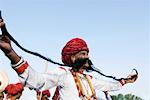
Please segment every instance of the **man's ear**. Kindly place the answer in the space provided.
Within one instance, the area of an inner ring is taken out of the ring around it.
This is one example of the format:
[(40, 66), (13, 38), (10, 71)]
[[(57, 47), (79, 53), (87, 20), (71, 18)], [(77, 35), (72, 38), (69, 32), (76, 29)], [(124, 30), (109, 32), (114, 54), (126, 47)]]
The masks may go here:
[(76, 59), (75, 56), (76, 55), (71, 55), (71, 61), (74, 63)]

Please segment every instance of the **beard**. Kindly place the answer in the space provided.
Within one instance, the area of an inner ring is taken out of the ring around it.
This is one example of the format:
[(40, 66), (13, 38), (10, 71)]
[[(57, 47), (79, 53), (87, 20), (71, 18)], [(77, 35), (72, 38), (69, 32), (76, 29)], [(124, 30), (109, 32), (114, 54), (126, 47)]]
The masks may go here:
[[(89, 65), (87, 64), (89, 60), (89, 58), (79, 58), (77, 59), (76, 59), (74, 63), (72, 65), (73, 67), (71, 68), (75, 71), (80, 71), (78, 70), (82, 68), (83, 69), (87, 69)], [(86, 64), (86, 65), (85, 66), (85, 64)]]

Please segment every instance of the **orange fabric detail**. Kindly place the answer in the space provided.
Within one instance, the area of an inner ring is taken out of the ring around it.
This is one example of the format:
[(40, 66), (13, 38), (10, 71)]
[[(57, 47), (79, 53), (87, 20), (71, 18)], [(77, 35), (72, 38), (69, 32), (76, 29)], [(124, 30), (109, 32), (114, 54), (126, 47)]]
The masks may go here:
[(22, 74), (28, 66), (29, 66), (27, 62), (24, 62), (26, 63), (22, 65), (17, 69), (14, 70), (19, 74)]
[(90, 81), (91, 78), (93, 77), (89, 76), (89, 78), (86, 74), (85, 76), (88, 83), (90, 87), (92, 94), (92, 96), (86, 95), (85, 94), (83, 90), (82, 85), (80, 81), (81, 81), (79, 78), (79, 77), (75, 71), (74, 73), (71, 69), (71, 72), (74, 78), (78, 92), (79, 92), (79, 97), (81, 97), (81, 96), (87, 99), (87, 100), (91, 100), (91, 98), (94, 98), (94, 100), (98, 100), (97, 99), (94, 88), (93, 87)]
[(76, 73), (74, 72), (72, 71), (74, 70), (70, 70), (70, 71), (72, 74), (74, 78), (74, 80), (76, 84), (77, 89), (79, 93), (79, 97), (83, 95), (83, 94), (80, 88), (79, 87), (79, 83), (77, 79)]

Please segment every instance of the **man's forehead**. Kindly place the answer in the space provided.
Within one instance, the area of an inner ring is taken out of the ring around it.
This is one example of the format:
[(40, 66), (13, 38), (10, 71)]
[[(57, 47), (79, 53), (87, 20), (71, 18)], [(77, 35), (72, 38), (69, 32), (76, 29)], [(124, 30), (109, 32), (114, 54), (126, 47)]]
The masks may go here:
[(74, 54), (74, 56), (77, 56), (84, 53), (84, 54), (88, 54), (88, 52), (84, 50), (82, 51), (77, 52), (79, 53)]
[(84, 50), (77, 53), (80, 53), (78, 54), (83, 53), (88, 53), (88, 52)]

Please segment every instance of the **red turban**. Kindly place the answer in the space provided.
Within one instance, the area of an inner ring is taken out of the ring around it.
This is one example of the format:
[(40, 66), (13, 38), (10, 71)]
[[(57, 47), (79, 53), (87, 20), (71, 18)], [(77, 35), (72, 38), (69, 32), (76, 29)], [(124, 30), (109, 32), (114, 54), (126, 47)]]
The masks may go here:
[(83, 39), (77, 38), (75, 38), (73, 39), (68, 42), (67, 43), (62, 50), (62, 54), (61, 52), (62, 56), (62, 62), (67, 65), (71, 65), (72, 63), (71, 59), (71, 55), (72, 55), (84, 50), (88, 52), (89, 52), (89, 50), (86, 43)]
[(18, 93), (22, 93), (22, 92), (24, 89), (22, 84), (20, 83), (16, 83), (18, 84), (10, 84), (5, 88), (5, 92), (9, 95), (16, 95)]
[[(42, 96), (43, 95), (48, 95), (46, 96), (50, 97), (50, 91), (49, 90), (46, 90), (42, 91)], [(37, 95), (40, 95), (41, 93), (40, 91), (37, 91)]]

